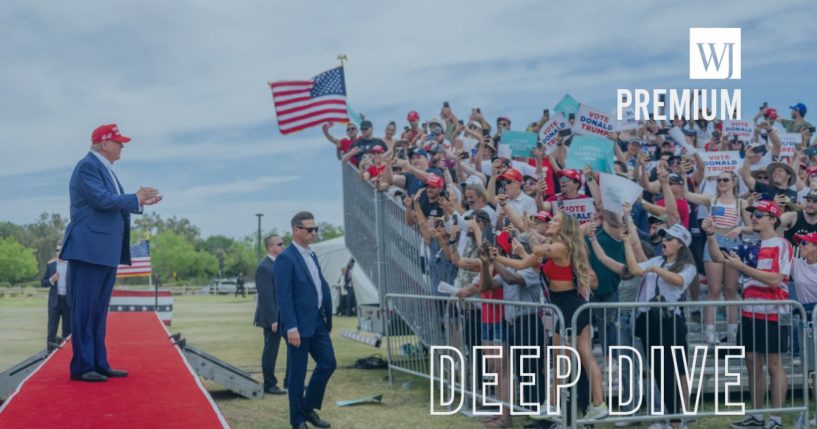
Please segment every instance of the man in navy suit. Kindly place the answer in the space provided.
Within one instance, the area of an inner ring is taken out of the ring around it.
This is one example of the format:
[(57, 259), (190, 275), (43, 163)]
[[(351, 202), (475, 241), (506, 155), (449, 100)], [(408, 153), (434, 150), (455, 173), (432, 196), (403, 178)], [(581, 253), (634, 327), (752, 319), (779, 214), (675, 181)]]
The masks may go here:
[[(308, 246), (316, 240), (318, 229), (313, 216), (310, 212), (299, 212), (291, 220), (293, 242), (276, 259), (273, 269), (273, 273), (279, 310), (279, 329), (286, 333), (288, 345), (287, 361), (288, 369), (288, 394), (290, 406), (290, 421), (293, 428), (306, 429), (306, 421), (319, 428), (330, 428), (331, 424), (320, 419), (315, 410), (321, 408), (327, 382), (337, 366), (330, 335), (332, 325), (332, 305), (329, 286), (321, 272), (317, 258)], [(315, 360), (316, 364), (305, 393), (304, 384), (309, 354)]]
[(126, 377), (128, 372), (111, 368), (107, 358), (105, 343), (106, 320), (118, 264), (130, 265), (130, 213), (142, 213), (142, 206), (158, 203), (162, 198), (155, 188), (141, 188), (134, 194), (126, 194), (112, 168), (113, 163), (119, 159), (124, 145), (131, 139), (121, 135), (115, 123), (96, 128), (92, 134), (91, 150), (75, 167), (69, 184), (70, 202), (70, 220), (65, 233), (60, 259), (69, 261), (67, 280), (72, 286), (71, 302), (72, 310), (72, 342), (73, 357), (70, 364), (71, 380), (94, 382), (104, 382), (109, 377)]
[[(67, 338), (70, 334), (71, 319), (70, 292), (70, 286), (67, 280), (67, 262), (56, 257), (48, 262), (43, 278), (41, 280), (41, 287), (50, 287), (48, 298), (47, 344), (47, 350), (49, 353), (59, 346), (56, 335), (60, 319), (62, 319), (62, 339)], [(56, 247), (56, 256), (61, 252), (62, 245), (59, 242)]]
[[(254, 320), (254, 324), (263, 329), (264, 337), (264, 345), (261, 359), (265, 393), (279, 395), (287, 393), (278, 387), (275, 375), (275, 367), (280, 346), (281, 335), (279, 330), (278, 313), (278, 306), (275, 295), (275, 285), (273, 277), (273, 269), (275, 260), (284, 250), (284, 243), (281, 237), (272, 234), (264, 239), (267, 254), (258, 265), (255, 277), (255, 282), (257, 290), (257, 306)], [(287, 379), (283, 385), (287, 385)]]

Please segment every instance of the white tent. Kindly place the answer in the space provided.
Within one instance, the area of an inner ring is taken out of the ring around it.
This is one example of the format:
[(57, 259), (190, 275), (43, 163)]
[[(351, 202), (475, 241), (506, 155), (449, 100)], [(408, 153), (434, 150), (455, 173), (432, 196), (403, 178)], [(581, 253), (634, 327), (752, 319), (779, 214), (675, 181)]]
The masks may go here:
[[(339, 289), (334, 286), (342, 283), (341, 270), (349, 261), (352, 257), (345, 245), (345, 237), (341, 236), (330, 240), (313, 244), (311, 247), (317, 256), (324, 276), (329, 284), (332, 292), (333, 306), (333, 310), (336, 309), (339, 303)], [(355, 264), (352, 274), (353, 284), (357, 304), (379, 304), (379, 291), (368, 278), (358, 264)]]

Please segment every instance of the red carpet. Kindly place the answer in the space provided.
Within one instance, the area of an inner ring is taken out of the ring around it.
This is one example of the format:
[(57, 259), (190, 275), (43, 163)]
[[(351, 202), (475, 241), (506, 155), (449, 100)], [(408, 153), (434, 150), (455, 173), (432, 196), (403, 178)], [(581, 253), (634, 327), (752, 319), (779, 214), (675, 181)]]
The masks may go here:
[(70, 343), (50, 356), (38, 370), (34, 372), (0, 408), (0, 429), (21, 428), (113, 428), (117, 429), (136, 428), (219, 428), (230, 427), (177, 348), (173, 346), (163, 325), (155, 313), (131, 313), (109, 313), (107, 339), (107, 348), (111, 366), (129, 371), (129, 377), (111, 379), (106, 383), (84, 383), (69, 380), (68, 366), (72, 356)]

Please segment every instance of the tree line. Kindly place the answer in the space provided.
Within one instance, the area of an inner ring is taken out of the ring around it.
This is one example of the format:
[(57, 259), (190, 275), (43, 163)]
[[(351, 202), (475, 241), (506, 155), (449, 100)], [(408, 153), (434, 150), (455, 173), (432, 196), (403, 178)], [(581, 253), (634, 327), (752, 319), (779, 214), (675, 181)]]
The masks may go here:
[[(233, 277), (240, 273), (252, 277), (257, 264), (257, 234), (252, 233), (240, 238), (217, 235), (202, 237), (200, 229), (187, 219), (174, 216), (165, 218), (155, 213), (149, 213), (134, 219), (131, 232), (131, 244), (143, 239), (150, 239), (151, 259), (153, 270), (153, 281), (159, 284), (206, 284), (214, 277)], [(44, 273), (47, 262), (55, 256), (55, 246), (62, 239), (68, 219), (56, 213), (42, 213), (34, 222), (22, 225), (9, 222), (0, 222), (0, 285), (14, 285), (36, 283)], [(343, 227), (320, 222), (318, 241), (327, 240), (344, 235)], [(279, 233), (275, 228), (263, 234), (262, 238), (271, 234), (280, 235), (287, 246), (291, 241), (291, 232)], [(142, 284), (147, 283), (147, 278), (119, 279), (120, 283)]]

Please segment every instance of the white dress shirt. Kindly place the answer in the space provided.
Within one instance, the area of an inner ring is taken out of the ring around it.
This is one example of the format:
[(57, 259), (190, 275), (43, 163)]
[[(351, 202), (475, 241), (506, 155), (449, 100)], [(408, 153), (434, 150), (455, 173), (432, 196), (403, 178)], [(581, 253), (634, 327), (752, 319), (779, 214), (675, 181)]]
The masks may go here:
[(56, 271), (58, 275), (57, 288), (57, 292), (59, 296), (65, 296), (67, 293), (67, 268), (68, 264), (67, 261), (57, 260)]
[(102, 163), (106, 168), (113, 182), (116, 194), (121, 194), (119, 187), (119, 183), (112, 169), (112, 163), (106, 158), (101, 154), (97, 152), (92, 150), (91, 153), (95, 155)]
[(313, 257), (314, 253), (308, 248), (304, 248), (293, 241), (293, 243), (303, 258), (305, 262), (316, 289), (318, 299), (317, 306), (320, 309), (322, 302), (322, 292), (320, 276), (318, 268)]

